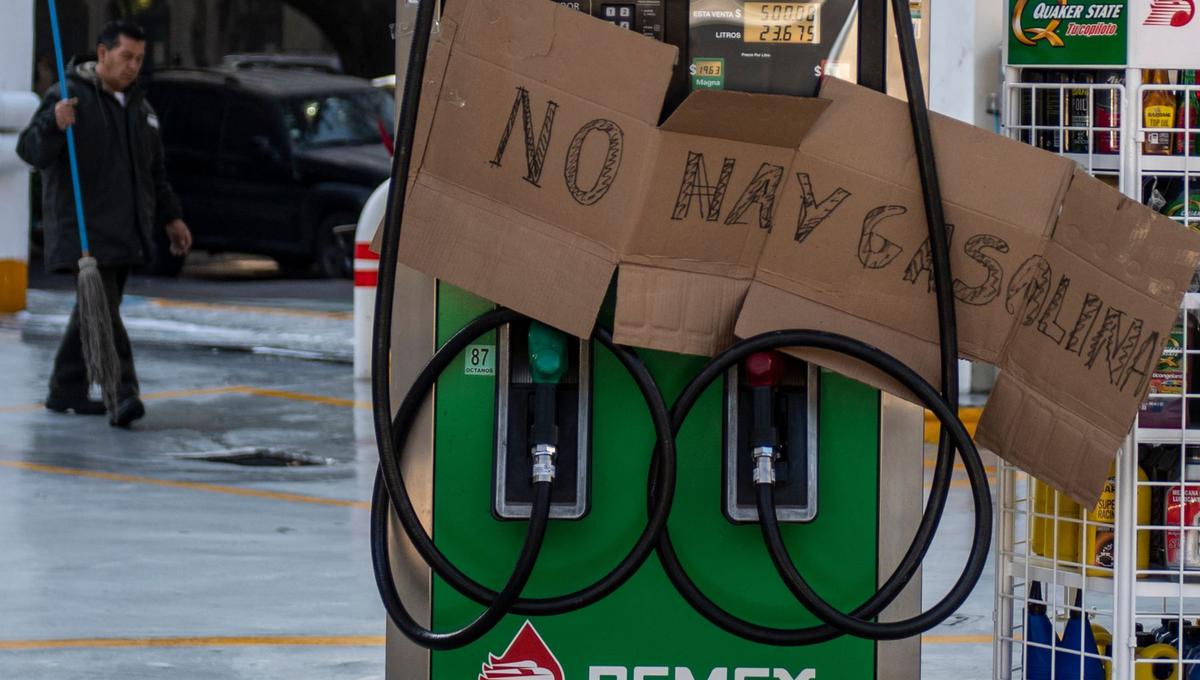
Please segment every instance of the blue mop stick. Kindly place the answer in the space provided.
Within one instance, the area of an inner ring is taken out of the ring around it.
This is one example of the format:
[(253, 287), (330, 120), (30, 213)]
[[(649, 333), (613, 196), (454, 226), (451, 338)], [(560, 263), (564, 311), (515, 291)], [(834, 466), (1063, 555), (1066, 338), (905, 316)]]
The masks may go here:
[[(73, 127), (69, 126), (66, 130), (69, 160), (81, 249), (83, 258), (89, 256), (89, 245), (85, 220), (83, 202)], [(66, 75), (65, 71), (61, 38), (55, 0), (48, 0), (50, 18), (60, 90), (61, 101), (67, 101), (69, 97)]]
[[(65, 129), (66, 134), (81, 252), (78, 268), (77, 287), (77, 308), (82, 353), (89, 381), (99, 385), (106, 408), (115, 417), (120, 376), (120, 361), (115, 346), (112, 321), (98, 262), (90, 256), (73, 126)], [(61, 97), (66, 102), (69, 97), (55, 0), (48, 1)]]

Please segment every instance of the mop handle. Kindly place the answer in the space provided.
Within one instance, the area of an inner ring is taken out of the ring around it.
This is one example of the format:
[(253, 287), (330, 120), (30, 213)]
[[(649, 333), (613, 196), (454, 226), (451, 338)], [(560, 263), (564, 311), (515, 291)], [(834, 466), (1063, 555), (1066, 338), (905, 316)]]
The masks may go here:
[[(81, 249), (83, 258), (89, 256), (89, 245), (85, 221), (73, 126), (66, 128), (69, 160)], [(63, 58), (62, 46), (55, 0), (48, 0), (51, 25), (61, 97), (62, 101), (67, 101), (69, 96)]]

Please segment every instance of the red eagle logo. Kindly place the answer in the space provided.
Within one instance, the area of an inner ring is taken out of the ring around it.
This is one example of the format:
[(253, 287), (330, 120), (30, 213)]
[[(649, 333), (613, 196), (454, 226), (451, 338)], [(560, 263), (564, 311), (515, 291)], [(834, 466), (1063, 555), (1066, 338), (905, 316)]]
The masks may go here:
[(1148, 18), (1144, 21), (1144, 25), (1153, 26), (1164, 26), (1181, 27), (1190, 23), (1195, 15), (1195, 0), (1152, 0)]
[(519, 678), (541, 680), (564, 680), (563, 672), (560, 664), (531, 623), (527, 620), (502, 654), (498, 657), (489, 653), (487, 662), (483, 664), (478, 680), (507, 680)]

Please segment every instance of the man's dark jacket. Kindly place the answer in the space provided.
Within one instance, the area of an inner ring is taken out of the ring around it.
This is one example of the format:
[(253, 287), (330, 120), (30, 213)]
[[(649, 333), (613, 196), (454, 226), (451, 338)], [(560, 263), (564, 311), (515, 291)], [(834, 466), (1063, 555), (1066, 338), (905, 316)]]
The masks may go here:
[[(144, 263), (153, 253), (156, 232), (181, 215), (180, 203), (167, 180), (163, 148), (158, 131), (158, 118), (137, 83), (125, 91), (125, 105), (103, 87), (95, 71), (96, 62), (72, 63), (67, 72), (69, 96), (78, 99), (74, 129), (90, 253), (103, 266), (136, 266)], [(17, 151), (23, 160), (41, 170), (46, 268), (53, 270), (74, 270), (81, 254), (66, 137), (57, 127), (54, 108), (60, 97), (57, 83), (46, 94), (30, 124), (20, 135)]]

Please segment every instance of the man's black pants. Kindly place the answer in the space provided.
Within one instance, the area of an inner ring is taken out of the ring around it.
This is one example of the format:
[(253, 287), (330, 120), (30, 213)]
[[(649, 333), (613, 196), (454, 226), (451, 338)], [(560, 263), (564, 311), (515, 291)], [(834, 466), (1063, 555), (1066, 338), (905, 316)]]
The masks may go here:
[[(71, 313), (69, 322), (55, 357), (49, 388), (51, 397), (67, 399), (87, 398), (89, 385), (82, 350), (79, 323), (78, 301)], [(99, 267), (112, 326), (116, 351), (120, 362), (120, 380), (118, 390), (118, 399), (137, 395), (139, 390), (129, 339), (119, 313), (119, 309), (130, 267)]]

